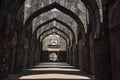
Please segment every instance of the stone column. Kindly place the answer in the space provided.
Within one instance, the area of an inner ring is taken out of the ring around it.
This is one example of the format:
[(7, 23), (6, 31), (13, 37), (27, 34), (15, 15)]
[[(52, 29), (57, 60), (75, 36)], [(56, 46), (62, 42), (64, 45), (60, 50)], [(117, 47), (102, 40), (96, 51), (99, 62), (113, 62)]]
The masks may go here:
[(66, 58), (66, 62), (69, 63), (69, 48), (66, 49), (66, 55), (67, 53)]
[(14, 33), (14, 36), (12, 40), (9, 52), (10, 53), (9, 56), (9, 60), (10, 58), (9, 63), (9, 73), (14, 73), (15, 69), (15, 61), (16, 57), (15, 59), (16, 54), (16, 50), (17, 40), (17, 33)]
[(79, 66), (82, 71), (83, 69), (83, 48), (81, 48), (83, 47), (79, 48)]
[(79, 68), (79, 50), (78, 52), (79, 48), (77, 43), (75, 51), (76, 53), (75, 64), (76, 68)]
[(33, 62), (34, 56), (34, 49), (32, 47), (31, 59), (31, 66), (33, 66)]
[(40, 57), (39, 52), (39, 44), (37, 44), (37, 63), (39, 63), (39, 55)]
[(19, 41), (17, 45), (17, 49), (16, 52), (17, 50), (16, 55), (15, 66), (16, 72), (21, 71), (23, 67), (23, 62), (24, 50), (24, 43), (20, 41)]
[(90, 50), (90, 74), (95, 74), (95, 58), (94, 49), (95, 51), (94, 46), (94, 39), (91, 33), (90, 35), (89, 44), (90, 48), (89, 46)]
[(77, 48), (76, 44), (74, 44), (73, 49), (73, 66), (77, 68)]
[(28, 39), (26, 37), (24, 44), (24, 57), (23, 64), (23, 68), (27, 68), (28, 56)]
[(0, 79), (2, 79), (8, 76), (8, 56), (7, 52), (8, 48), (8, 36), (4, 34), (0, 34)]
[(69, 58), (69, 64), (72, 65), (72, 58), (73, 60), (72, 55), (72, 47), (70, 47)]
[(79, 40), (79, 52), (78, 50), (79, 54), (79, 67), (82, 71), (83, 69), (83, 51), (82, 40)]
[(24, 59), (23, 64), (23, 68), (27, 68), (28, 56), (28, 49), (25, 48), (24, 51)]
[(14, 73), (14, 71), (15, 67), (14, 69), (15, 63), (15, 59), (16, 49), (16, 45), (12, 45), (11, 48), (11, 56), (9, 56), (10, 61), (9, 68), (9, 73)]
[(90, 59), (89, 46), (89, 40), (88, 36), (90, 35), (86, 34), (86, 36), (85, 41), (86, 41), (84, 46), (83, 49), (83, 70), (88, 73), (89, 73), (90, 69)]
[(109, 13), (108, 8), (108, 1), (110, 0), (104, 0), (102, 1), (103, 7), (103, 23), (101, 23), (101, 30), (99, 34), (100, 36), (96, 39), (94, 40), (95, 50), (95, 72), (96, 80), (112, 80), (111, 73), (111, 62), (110, 58), (111, 60), (111, 55), (110, 50), (111, 52), (110, 47), (109, 33), (108, 26), (108, 11)]

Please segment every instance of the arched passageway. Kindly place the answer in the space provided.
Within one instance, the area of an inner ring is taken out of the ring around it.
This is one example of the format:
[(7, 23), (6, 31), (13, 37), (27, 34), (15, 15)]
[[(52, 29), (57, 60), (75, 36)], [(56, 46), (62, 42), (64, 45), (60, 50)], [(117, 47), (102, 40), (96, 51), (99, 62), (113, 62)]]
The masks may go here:
[(120, 51), (119, 47), (120, 40), (120, 36), (119, 32), (120, 32), (119, 26), (120, 22), (119, 20), (120, 6), (120, 1), (118, 0), (60, 0), (0, 0), (0, 79), (3, 80), (32, 80), (30, 79), (37, 80), (50, 80), (54, 79), (61, 80), (113, 80), (119, 80), (120, 68), (119, 70), (120, 64), (119, 56)]

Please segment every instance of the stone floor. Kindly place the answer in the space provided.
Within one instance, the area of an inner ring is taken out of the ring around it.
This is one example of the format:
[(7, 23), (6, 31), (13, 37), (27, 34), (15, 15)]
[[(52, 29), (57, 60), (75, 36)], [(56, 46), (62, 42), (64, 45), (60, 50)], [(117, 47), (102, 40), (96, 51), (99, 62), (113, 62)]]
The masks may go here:
[(72, 66), (68, 65), (70, 64), (62, 63), (41, 63), (37, 65), (28, 69), (26, 69), (17, 74), (13, 74), (9, 75), (8, 80), (94, 80), (93, 77), (94, 76), (87, 75), (83, 72), (78, 69), (76, 69)]

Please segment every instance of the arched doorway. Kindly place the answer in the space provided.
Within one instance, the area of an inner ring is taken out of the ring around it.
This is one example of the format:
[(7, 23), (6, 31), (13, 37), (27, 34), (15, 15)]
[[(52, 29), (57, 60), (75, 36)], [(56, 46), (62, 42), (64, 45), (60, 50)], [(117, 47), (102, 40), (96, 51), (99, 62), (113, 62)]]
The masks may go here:
[(49, 61), (52, 62), (57, 62), (58, 61), (58, 57), (57, 53), (53, 52), (49, 54)]

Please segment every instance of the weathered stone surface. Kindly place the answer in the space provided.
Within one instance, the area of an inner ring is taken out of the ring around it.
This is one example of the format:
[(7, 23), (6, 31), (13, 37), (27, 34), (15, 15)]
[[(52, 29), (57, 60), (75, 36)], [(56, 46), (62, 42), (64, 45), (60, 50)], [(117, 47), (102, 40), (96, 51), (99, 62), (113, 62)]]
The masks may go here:
[[(119, 56), (120, 48), (119, 50), (120, 46), (119, 47), (120, 41), (120, 22), (119, 18), (120, 8), (119, 0), (90, 0), (92, 1), (86, 0), (33, 0), (25, 0), (25, 4), (23, 0), (0, 0), (0, 79), (6, 78), (11, 71), (11, 73), (15, 72), (20, 71), (24, 68), (26, 68), (32, 66), (41, 61), (48, 60), (49, 58), (49, 54), (45, 54), (43, 53), (48, 53), (48, 51), (44, 52), (42, 51), (48, 50), (49, 36), (44, 39), (43, 42), (40, 42), (44, 36), (53, 32), (56, 32), (62, 35), (66, 40), (66, 41), (61, 37), (59, 35), (59, 42), (61, 50), (61, 55), (58, 56), (60, 61), (66, 61), (70, 64), (82, 69), (83, 70), (89, 73), (91, 73), (91, 71), (95, 69), (95, 73), (96, 80), (112, 80), (111, 77), (111, 70), (113, 76), (113, 80), (119, 80), (120, 78), (120, 54)], [(81, 33), (78, 34), (78, 28), (76, 27), (81, 27), (80, 25), (78, 26), (74, 20), (73, 17), (66, 15), (71, 13), (66, 12), (67, 14), (64, 13), (59, 10), (55, 9), (55, 8), (35, 17), (30, 23), (29, 26), (24, 26), (24, 23), (30, 15), (34, 13), (35, 11), (53, 3), (56, 2), (67, 9), (73, 12), (79, 18), (80, 18), (84, 26), (85, 32), (89, 38), (91, 34), (96, 35), (99, 30), (95, 30), (98, 29), (98, 25), (100, 27), (100, 37), (96, 39), (95, 40), (92, 36), (93, 43), (91, 43), (91, 39), (88, 38), (84, 39), (85, 35), (82, 35), (82, 38), (80, 38)], [(56, 18), (62, 21), (68, 25), (72, 28), (74, 33), (75, 33), (75, 37), (73, 36), (71, 31), (64, 26), (59, 23), (54, 21), (50, 23), (45, 25), (40, 29), (33, 36), (33, 32), (37, 27), (37, 26), (51, 19)], [(53, 26), (60, 29), (61, 31), (54, 29), (44, 33), (40, 38), (39, 42), (36, 38), (46, 30), (47, 30), (53, 27)], [(101, 18), (101, 23), (101, 27), (99, 23), (99, 18)], [(69, 35), (68, 36), (63, 33), (64, 32)], [(111, 69), (111, 64), (112, 66), (112, 70)], [(82, 1), (84, 1), (84, 5)], [(110, 34), (110, 38), (109, 40), (109, 36)], [(97, 4), (98, 6), (95, 5)], [(70, 37), (70, 42), (69, 40)], [(94, 64), (95, 61), (95, 66)], [(112, 60), (112, 64), (111, 63)]]

